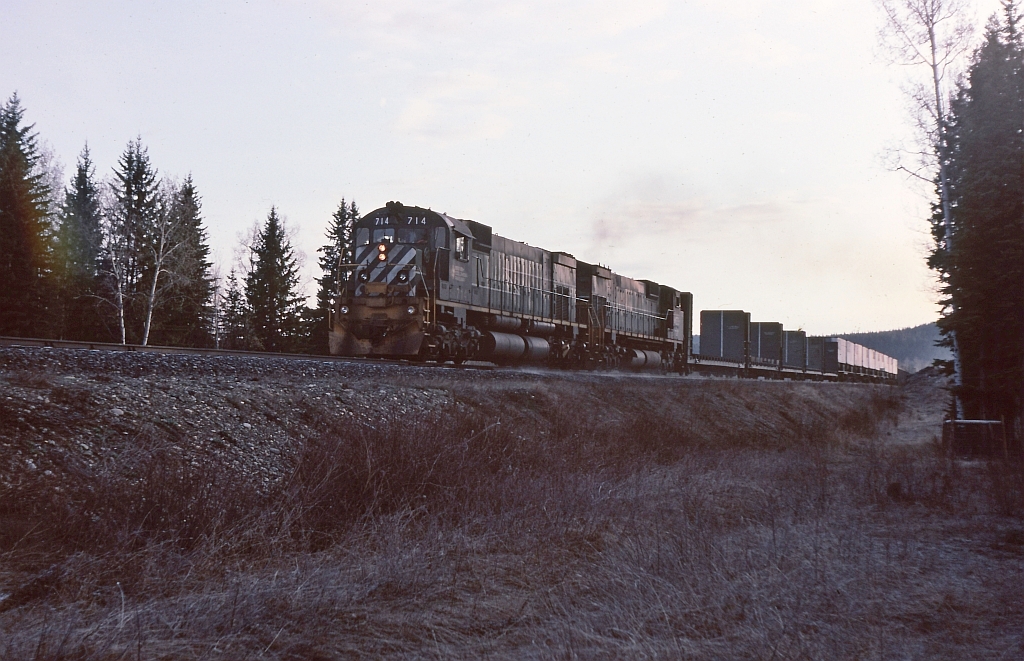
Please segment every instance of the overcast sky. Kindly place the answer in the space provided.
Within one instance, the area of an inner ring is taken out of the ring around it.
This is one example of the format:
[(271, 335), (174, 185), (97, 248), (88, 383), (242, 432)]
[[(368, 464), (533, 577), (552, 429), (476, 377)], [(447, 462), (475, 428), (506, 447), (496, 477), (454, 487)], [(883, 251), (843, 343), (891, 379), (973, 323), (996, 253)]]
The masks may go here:
[[(879, 18), (870, 0), (706, 0), (602, 2), (321, 1), (67, 2), (1, 0), (0, 16), (0, 97), (18, 93), (35, 128), (72, 174), (76, 158), (87, 140), (100, 176), (107, 176), (130, 139), (140, 135), (160, 173), (181, 179), (191, 172), (202, 199), (212, 247), (226, 273), (241, 235), (276, 205), (294, 229), (296, 247), (305, 253), (308, 290), (325, 229), (341, 198), (354, 199), (365, 213), (393, 199), (491, 225), (496, 233), (693, 292), (697, 309), (743, 308), (759, 319), (818, 333), (883, 330), (929, 322), (937, 317), (933, 279), (926, 266), (928, 193), (883, 167), (883, 152), (910, 133), (900, 83), (909, 72), (887, 65), (876, 44)], [(978, 0), (978, 15), (984, 18), (999, 3)]]

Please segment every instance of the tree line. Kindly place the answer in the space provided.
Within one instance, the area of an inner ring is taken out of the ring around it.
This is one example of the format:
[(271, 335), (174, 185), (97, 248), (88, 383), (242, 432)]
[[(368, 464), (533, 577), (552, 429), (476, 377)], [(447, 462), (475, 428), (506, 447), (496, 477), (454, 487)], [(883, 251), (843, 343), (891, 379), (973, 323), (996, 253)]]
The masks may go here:
[(989, 19), (980, 45), (973, 52), (968, 69), (952, 93), (947, 112), (942, 115), (937, 151), (947, 173), (947, 200), (938, 195), (931, 227), (934, 243), (928, 264), (940, 274), (943, 310), (939, 325), (948, 346), (956, 345), (961, 378), (956, 390), (965, 418), (1004, 420), (1016, 438), (1024, 440), (1024, 35), (1017, 3), (1005, 0), (1000, 14)]
[[(938, 325), (942, 338), (938, 344), (952, 349), (953, 359), (935, 361), (954, 376), (951, 418), (1003, 420), (1009, 438), (1024, 442), (1024, 38), (1018, 1), (1002, 0), (1001, 11), (989, 18), (979, 42), (972, 47), (973, 27), (968, 19), (969, 0), (877, 0), (884, 13), (883, 41), (896, 63), (921, 66), (928, 80), (910, 89), (911, 106), (920, 135), (917, 149), (907, 152), (918, 160), (918, 167), (897, 167), (934, 186), (931, 223), (932, 247), (927, 263), (938, 274), (941, 310)], [(968, 57), (966, 69), (948, 86), (963, 55)]]
[(200, 196), (191, 174), (182, 181), (160, 176), (140, 138), (130, 140), (109, 177), (99, 179), (87, 144), (79, 156), (73, 174), (65, 184), (57, 179), (53, 159), (41, 150), (34, 125), (26, 124), (21, 100), (15, 94), (0, 107), (0, 335), (130, 344), (223, 348), (288, 352), (327, 353), (328, 311), (338, 284), (336, 266), (340, 258), (351, 260), (352, 227), (359, 214), (356, 204), (342, 199), (329, 224), (325, 245), (318, 250), (321, 275), (315, 306), (307, 307), (300, 290), (299, 264), (280, 211), (274, 206), (244, 245), (243, 258), (222, 281), (215, 277)]

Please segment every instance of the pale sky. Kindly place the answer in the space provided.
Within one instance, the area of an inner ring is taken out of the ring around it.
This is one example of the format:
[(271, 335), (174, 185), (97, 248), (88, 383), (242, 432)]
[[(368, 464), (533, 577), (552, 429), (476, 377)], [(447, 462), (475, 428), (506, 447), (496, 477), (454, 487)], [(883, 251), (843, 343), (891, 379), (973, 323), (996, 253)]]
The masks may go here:
[[(275, 204), (295, 231), (294, 243), (306, 256), (305, 276), (310, 291), (324, 231), (341, 198), (354, 199), (365, 213), (394, 200), (489, 224), (501, 235), (695, 293), (695, 309), (743, 308), (757, 319), (817, 333), (886, 330), (935, 320), (934, 279), (924, 264), (928, 241), (928, 193), (883, 166), (884, 151), (911, 133), (900, 84), (912, 72), (886, 64), (877, 45), (878, 15), (870, 1), (792, 0), (573, 2), (347, 2), (315, 1), (93, 2), (0, 0), (0, 99), (17, 92), (40, 136), (63, 162), (67, 179), (86, 141), (100, 176), (107, 176), (130, 139), (140, 135), (160, 173), (181, 179), (190, 172), (201, 195), (212, 248), (226, 274), (241, 236)], [(981, 19), (999, 7), (996, 0), (978, 1)]]

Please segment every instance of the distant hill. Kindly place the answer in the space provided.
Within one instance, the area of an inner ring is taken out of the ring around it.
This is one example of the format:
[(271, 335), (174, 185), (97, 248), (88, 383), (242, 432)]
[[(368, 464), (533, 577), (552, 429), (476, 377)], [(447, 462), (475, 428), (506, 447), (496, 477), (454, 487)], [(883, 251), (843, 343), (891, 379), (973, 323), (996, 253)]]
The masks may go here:
[(939, 330), (936, 324), (932, 323), (909, 328), (888, 331), (865, 333), (838, 334), (838, 336), (894, 357), (898, 360), (900, 369), (910, 372), (915, 372), (931, 365), (933, 360), (938, 359), (948, 360), (952, 358), (951, 352), (945, 348), (935, 346), (935, 342), (940, 338)]
[[(935, 346), (935, 342), (939, 339), (939, 331), (935, 323), (908, 328), (878, 332), (829, 335), (831, 337), (841, 337), (896, 358), (900, 368), (912, 373), (930, 366), (935, 359), (949, 360), (953, 356), (948, 349)], [(699, 336), (694, 335), (693, 352), (699, 354)]]

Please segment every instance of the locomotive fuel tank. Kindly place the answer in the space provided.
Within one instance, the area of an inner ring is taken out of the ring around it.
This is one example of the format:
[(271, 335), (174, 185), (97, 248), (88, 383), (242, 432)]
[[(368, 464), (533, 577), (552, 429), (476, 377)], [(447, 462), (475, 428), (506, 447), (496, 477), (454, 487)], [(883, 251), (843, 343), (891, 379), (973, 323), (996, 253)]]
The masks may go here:
[(547, 360), (550, 353), (550, 344), (546, 339), (532, 336), (523, 336), (497, 332), (484, 332), (481, 338), (478, 357), (501, 364), (543, 363)]
[(630, 359), (629, 365), (632, 369), (641, 370), (657, 370), (662, 368), (662, 359), (659, 353), (651, 350), (633, 349), (631, 351), (632, 355)]

